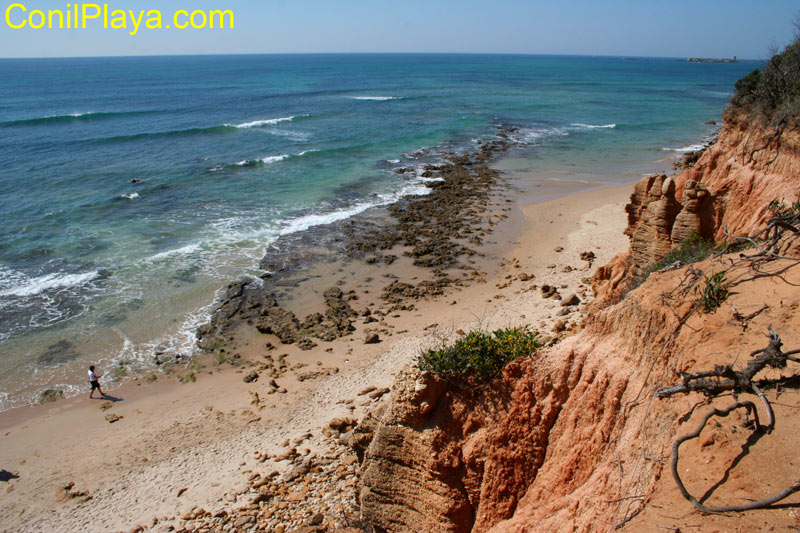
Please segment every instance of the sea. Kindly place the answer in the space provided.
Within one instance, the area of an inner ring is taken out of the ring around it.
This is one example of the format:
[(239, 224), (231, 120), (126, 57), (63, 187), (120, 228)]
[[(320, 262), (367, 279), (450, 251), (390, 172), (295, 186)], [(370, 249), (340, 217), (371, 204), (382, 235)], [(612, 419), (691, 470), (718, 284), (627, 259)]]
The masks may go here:
[(220, 289), (232, 280), (265, 274), (259, 262), (281, 238), (337, 225), (351, 217), (430, 190), (420, 172), (396, 173), (397, 168), (418, 168), (448, 152), (464, 152), (512, 127), (510, 156), (541, 176), (593, 185), (630, 183), (646, 172), (668, 170), (681, 153), (698, 148), (718, 128), (735, 81), (758, 66), (757, 62), (691, 63), (679, 58), (490, 55), (323, 54), (319, 55), (249, 55), (0, 60), (0, 410), (34, 404), (44, 389), (58, 389), (68, 396), (88, 390), (85, 366), (124, 367), (132, 376), (152, 368), (155, 353), (191, 355), (197, 326), (207, 321)]

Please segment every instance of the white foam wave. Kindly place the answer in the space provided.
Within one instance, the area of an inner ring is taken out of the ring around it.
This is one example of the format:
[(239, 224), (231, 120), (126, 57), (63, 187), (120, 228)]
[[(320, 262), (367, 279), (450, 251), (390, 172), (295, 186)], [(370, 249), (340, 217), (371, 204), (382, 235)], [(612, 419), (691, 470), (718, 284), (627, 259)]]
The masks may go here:
[(682, 147), (678, 148), (662, 148), (663, 151), (671, 151), (685, 153), (701, 150), (708, 146), (705, 144), (693, 144)]
[(317, 149), (309, 149), (311, 150), (306, 150), (301, 152), (296, 155), (298, 156), (303, 156), (310, 153), (319, 152), (319, 150)]
[(611, 129), (616, 128), (617, 125), (615, 123), (602, 125), (597, 125), (578, 123), (573, 123), (572, 126), (590, 129)]
[(532, 128), (521, 128), (514, 133), (513, 137), (517, 142), (526, 143), (535, 143), (544, 138), (570, 135), (569, 132), (561, 128), (556, 128), (534, 127)]
[(283, 226), (279, 233), (281, 236), (304, 231), (316, 226), (325, 225), (344, 220), (364, 212), (369, 209), (389, 205), (406, 196), (423, 196), (433, 192), (422, 183), (411, 183), (403, 186), (398, 192), (377, 194), (374, 200), (362, 202), (353, 205), (333, 212), (317, 214), (311, 214), (292, 219), (282, 221)]
[(295, 233), (307, 230), (312, 227), (329, 224), (340, 221), (361, 213), (372, 207), (379, 205), (378, 203), (363, 202), (347, 208), (328, 213), (307, 215), (285, 221), (285, 225), (280, 231), (281, 236)]
[(132, 200), (138, 198), (139, 198), (139, 194), (135, 192), (133, 193), (123, 194), (122, 193), (121, 198), (124, 198)]
[[(249, 122), (238, 124), (226, 124), (226, 126), (233, 127), (241, 129), (245, 129), (256, 128), (269, 125), (276, 125), (280, 123), (293, 121), (298, 116), (290, 116), (288, 117), (284, 117), (268, 119), (257, 120)], [(307, 115), (300, 115), (305, 117), (309, 115)]]
[(250, 160), (244, 160), (234, 163), (234, 165), (239, 166), (250, 166), (262, 164), (269, 164), (281, 161), (286, 159), (291, 156), (287, 154), (283, 154), (279, 155), (273, 156), (268, 156), (261, 158)]
[(400, 163), (400, 159), (390, 159), (386, 161), (391, 164), (396, 164)]
[(368, 101), (386, 101), (400, 99), (404, 97), (388, 96), (352, 96), (348, 98), (357, 100)]
[(16, 276), (18, 284), (0, 291), (0, 297), (27, 297), (37, 295), (49, 290), (59, 289), (82, 285), (97, 278), (100, 274), (96, 271), (86, 273), (74, 274), (53, 273), (35, 278), (29, 278), (23, 275)]
[(201, 246), (198, 242), (193, 244), (187, 245), (179, 248), (165, 251), (146, 258), (144, 261), (149, 262), (155, 262), (174, 256), (189, 255), (201, 249)]

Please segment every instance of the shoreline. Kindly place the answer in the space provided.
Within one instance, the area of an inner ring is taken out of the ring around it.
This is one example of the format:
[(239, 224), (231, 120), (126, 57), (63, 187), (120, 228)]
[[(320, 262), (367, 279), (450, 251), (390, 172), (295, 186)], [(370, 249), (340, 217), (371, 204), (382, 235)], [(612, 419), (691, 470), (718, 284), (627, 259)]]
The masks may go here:
[[(275, 265), (279, 271), (288, 269), (289, 275), (278, 274), (275, 278), (275, 292), (279, 298), (283, 297), (287, 306), (301, 316), (318, 311), (320, 297), (324, 290), (313, 289), (301, 291), (301, 297), (297, 297), (298, 284), (305, 286), (309, 277), (321, 277), (315, 269), (317, 265), (332, 261), (331, 250), (337, 241), (354, 239), (353, 234), (392, 218), (391, 211), (411, 198), (426, 198), (412, 195), (387, 206), (374, 206), (363, 212), (352, 216), (340, 223), (357, 229), (345, 230), (327, 225), (316, 226), (298, 234), (290, 234), (284, 243), (284, 238), (270, 245), (260, 261), (260, 267), (268, 271)], [(473, 152), (489, 163), (488, 168), (501, 171), (498, 181), (505, 182), (507, 172), (527, 172), (503, 167), (499, 162), (524, 159), (519, 150), (525, 148), (525, 143), (514, 137), (516, 127), (499, 125), (495, 140), (478, 141)], [(526, 201), (540, 201), (587, 190), (618, 185), (618, 181), (595, 181), (580, 179), (572, 180), (553, 177), (547, 179), (543, 189), (523, 188), (522, 197)], [(123, 359), (106, 365), (107, 374), (118, 374), (122, 377), (120, 385), (115, 381), (107, 384), (110, 390), (117, 390), (119, 386), (136, 381), (125, 377), (130, 374), (141, 379), (158, 372), (159, 368), (155, 366), (144, 356), (133, 360)], [(457, 159), (465, 156), (460, 152), (442, 152), (438, 146), (429, 149), (432, 154), (422, 155), (418, 167), (410, 167), (403, 173), (405, 182), (420, 178), (421, 170), (438, 165), (424, 164), (432, 159), (447, 160), (448, 155)], [(66, 398), (78, 397), (88, 391), (81, 390), (84, 368), (67, 370), (79, 381), (51, 387), (38, 387), (25, 394), (34, 394), (37, 399), (48, 389), (62, 390)], [(178, 356), (179, 362), (183, 364), (197, 355), (196, 342), (193, 351), (187, 354), (184, 349), (169, 347), (165, 356), (159, 352), (161, 346), (168, 343), (149, 342), (152, 358), (162, 361)], [(479, 257), (477, 271), (491, 270), (494, 260), (490, 257), (493, 252), (501, 253), (511, 245), (507, 242), (496, 245), (481, 244), (482, 250), (489, 250), (488, 257)], [(385, 268), (365, 269), (358, 259), (352, 260), (340, 252), (337, 258), (339, 271), (341, 263), (349, 262), (356, 265), (351, 271), (357, 271), (361, 279), (370, 277), (370, 272), (387, 273)], [(201, 306), (202, 314), (218, 306), (226, 288), (223, 284), (215, 293), (214, 299)], [(193, 318), (184, 320), (194, 322), (192, 337), (206, 321)], [(308, 269), (304, 264), (307, 259), (314, 263), (311, 276), (303, 276)], [(423, 177), (429, 187), (435, 187), (437, 178)], [(37, 405), (19, 405), (6, 410), (26, 409)], [(627, 173), (626, 177), (635, 177), (631, 182), (639, 179), (640, 175)], [(496, 223), (505, 224), (502, 219), (488, 223), (490, 227)], [(177, 336), (186, 337), (186, 331), (182, 328)], [(163, 337), (171, 344), (174, 336)], [(650, 164), (653, 168), (663, 160), (659, 160)], [(379, 262), (381, 256), (378, 250), (375, 258)], [(277, 253), (272, 248), (285, 248)], [(500, 188), (509, 187), (508, 183), (503, 183)], [(72, 389), (81, 391), (70, 395)], [(417, 275), (426, 276), (427, 272), (421, 272)], [(193, 311), (190, 316), (194, 317), (198, 313)], [(495, 200), (498, 193), (492, 193)], [(278, 263), (270, 265), (270, 260)], [(401, 261), (396, 268), (403, 266)], [(425, 149), (417, 152), (423, 154)]]
[[(519, 236), (508, 236), (514, 246), (498, 260), (499, 274), (418, 303), (418, 308), (385, 316), (387, 335), (380, 344), (365, 345), (360, 332), (304, 352), (293, 346), (279, 346), (276, 352), (288, 363), (276, 381), (285, 392), (270, 392), (269, 377), (260, 369), (265, 343), (271, 338), (250, 330), (236, 331), (242, 359), (258, 362), (252, 365), (205, 367), (195, 383), (180, 384), (171, 379), (149, 384), (131, 382), (112, 391), (124, 400), (101, 412), (102, 402), (88, 402), (82, 395), (46, 405), (0, 413), (0, 426), (4, 435), (2, 467), (20, 477), (11, 481), (0, 515), (5, 523), (20, 523), (18, 530), (49, 529), (65, 525), (90, 530), (133, 528), (145, 512), (176, 525), (193, 504), (212, 509), (239, 505), (254, 472), (276, 471), (283, 477), (295, 464), (291, 457), (277, 463), (271, 458), (287, 453), (287, 440), (300, 450), (298, 457), (350, 456), (325, 430), (332, 418), (360, 417), (381, 396), (368, 397), (391, 386), (393, 373), (412, 360), (420, 350), (464, 330), (528, 323), (537, 328), (565, 320), (564, 331), (579, 321), (579, 313), (568, 313), (566, 320), (556, 315), (563, 308), (555, 301), (542, 298), (539, 286), (549, 283), (565, 294), (570, 291), (585, 295), (591, 285), (580, 281), (594, 270), (577, 256), (586, 248), (595, 250), (598, 265), (628, 246), (622, 233), (625, 223), (622, 206), (627, 201), (632, 184), (569, 195), (545, 202), (516, 206), (524, 220)], [(93, 501), (83, 506), (83, 496), (68, 496), (62, 503), (48, 498), (30, 499), (35, 491), (48, 495), (73, 482), (72, 494), (88, 491)], [(242, 378), (254, 369), (262, 376), (243, 387)], [(106, 413), (124, 417), (111, 425), (105, 420)], [(376, 390), (362, 397), (357, 394), (371, 386)], [(59, 443), (52, 443), (52, 435), (60, 435)], [(341, 482), (353, 480), (351, 471)]]

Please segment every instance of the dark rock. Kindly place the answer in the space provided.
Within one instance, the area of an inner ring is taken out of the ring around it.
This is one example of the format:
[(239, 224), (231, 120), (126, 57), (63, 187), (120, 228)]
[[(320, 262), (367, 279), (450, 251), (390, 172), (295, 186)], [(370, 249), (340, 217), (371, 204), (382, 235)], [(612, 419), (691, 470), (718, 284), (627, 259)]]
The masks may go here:
[(39, 399), (38, 403), (43, 404), (53, 402), (63, 398), (63, 391), (55, 389), (47, 389), (41, 393)]
[(318, 345), (314, 341), (307, 337), (297, 342), (298, 348), (305, 351), (310, 350), (316, 347)]
[(368, 335), (367, 335), (365, 339), (364, 344), (376, 344), (381, 342), (381, 340), (378, 334), (376, 333), (372, 333)]
[(543, 298), (552, 298), (558, 296), (558, 291), (556, 287), (545, 284), (541, 286), (541, 294)]
[(257, 381), (259, 374), (255, 371), (251, 371), (251, 372), (242, 378), (245, 383), (249, 383)]

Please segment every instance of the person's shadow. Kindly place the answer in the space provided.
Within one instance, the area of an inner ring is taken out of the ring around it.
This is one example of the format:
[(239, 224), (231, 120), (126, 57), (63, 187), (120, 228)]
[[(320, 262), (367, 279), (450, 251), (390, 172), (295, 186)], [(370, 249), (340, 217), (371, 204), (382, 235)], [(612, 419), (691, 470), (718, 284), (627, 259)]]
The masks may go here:
[(104, 395), (98, 398), (94, 398), (92, 399), (104, 400), (112, 402), (117, 402), (124, 401), (124, 399), (119, 397), (111, 396), (113, 395), (104, 394)]
[(13, 479), (18, 479), (20, 476), (10, 472), (4, 469), (0, 470), (0, 481), (5, 482), (7, 482)]

